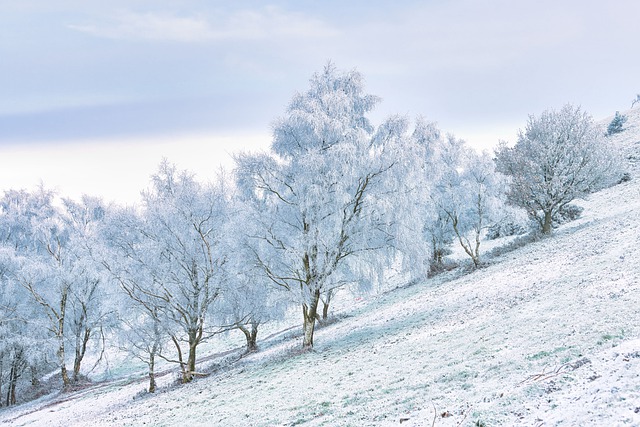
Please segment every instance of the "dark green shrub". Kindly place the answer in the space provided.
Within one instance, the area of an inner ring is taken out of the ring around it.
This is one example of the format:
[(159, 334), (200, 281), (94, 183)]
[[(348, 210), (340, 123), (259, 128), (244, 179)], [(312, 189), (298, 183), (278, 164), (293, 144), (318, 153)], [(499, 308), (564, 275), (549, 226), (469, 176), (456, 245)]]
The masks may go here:
[(624, 130), (623, 126), (627, 120), (627, 116), (622, 115), (617, 110), (614, 117), (608, 126), (606, 136), (610, 136), (621, 132)]

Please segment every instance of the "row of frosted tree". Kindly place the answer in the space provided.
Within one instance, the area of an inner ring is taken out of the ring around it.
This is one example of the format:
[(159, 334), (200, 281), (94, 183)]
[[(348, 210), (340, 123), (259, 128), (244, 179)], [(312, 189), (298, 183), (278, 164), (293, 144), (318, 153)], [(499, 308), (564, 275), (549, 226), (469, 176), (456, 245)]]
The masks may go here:
[[(6, 191), (0, 202), (0, 395), (6, 406), (17, 402), (17, 390), (35, 386), (54, 370), (67, 389), (98, 364), (107, 349), (121, 348), (148, 365), (150, 392), (155, 391), (155, 366), (161, 360), (177, 363), (184, 383), (196, 377), (199, 344), (234, 328), (245, 334), (248, 352), (255, 350), (259, 325), (282, 317), (287, 310), (297, 306), (302, 316), (302, 346), (312, 347), (317, 320), (326, 317), (337, 288), (373, 289), (391, 267), (400, 268), (407, 279), (419, 279), (443, 264), (450, 247), (459, 244), (474, 267), (481, 266), (480, 244), (487, 228), (501, 223), (537, 220), (543, 233), (551, 233), (551, 220), (567, 203), (613, 182), (619, 174), (614, 160), (589, 116), (572, 106), (531, 118), (514, 147), (501, 145), (495, 155), (480, 154), (452, 135), (443, 135), (434, 123), (394, 115), (376, 127), (366, 118), (380, 100), (364, 91), (363, 77), (356, 71), (342, 72), (330, 64), (311, 78), (308, 91), (294, 95), (283, 117), (275, 121), (270, 152), (237, 155), (235, 173), (205, 184), (164, 160), (136, 207), (121, 207), (88, 196), (79, 201), (61, 199), (46, 189)], [(82, 364), (90, 352), (90, 367)]]

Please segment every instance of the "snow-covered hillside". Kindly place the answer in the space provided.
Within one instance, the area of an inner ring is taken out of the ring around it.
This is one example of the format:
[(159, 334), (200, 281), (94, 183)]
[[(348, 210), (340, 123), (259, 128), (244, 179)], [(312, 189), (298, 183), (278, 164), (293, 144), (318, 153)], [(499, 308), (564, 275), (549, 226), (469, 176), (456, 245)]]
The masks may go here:
[(0, 423), (12, 425), (83, 426), (114, 426), (137, 425), (170, 426), (415, 426), (593, 426), (640, 425), (640, 163), (640, 108), (629, 111), (625, 131), (607, 139), (629, 158), (632, 180), (593, 195), (588, 200), (577, 202), (584, 207), (583, 217), (560, 228), (553, 236), (509, 252), (494, 260), (488, 267), (466, 275), (456, 271), (357, 303), (338, 321), (317, 331), (314, 351), (300, 353), (298, 339), (271, 341), (267, 348), (185, 386), (171, 386), (172, 376), (166, 376), (160, 392), (152, 396), (141, 396), (145, 381), (115, 381), (72, 393), (53, 396), (0, 412)]

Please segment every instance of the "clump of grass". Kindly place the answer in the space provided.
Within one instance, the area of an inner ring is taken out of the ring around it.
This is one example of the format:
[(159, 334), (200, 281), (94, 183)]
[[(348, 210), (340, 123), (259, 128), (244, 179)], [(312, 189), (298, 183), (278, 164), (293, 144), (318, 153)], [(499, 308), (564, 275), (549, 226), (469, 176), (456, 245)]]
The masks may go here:
[(597, 342), (598, 345), (602, 345), (607, 342), (616, 340), (620, 340), (625, 338), (625, 332), (623, 328), (618, 334), (603, 334), (601, 337)]

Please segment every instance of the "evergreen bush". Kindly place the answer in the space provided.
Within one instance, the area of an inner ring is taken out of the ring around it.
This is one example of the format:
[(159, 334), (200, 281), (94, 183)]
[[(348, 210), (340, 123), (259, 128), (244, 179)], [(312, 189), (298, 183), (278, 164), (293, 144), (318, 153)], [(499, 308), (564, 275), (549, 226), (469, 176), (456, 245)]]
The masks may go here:
[(621, 132), (625, 129), (623, 127), (625, 122), (627, 121), (627, 116), (622, 115), (617, 110), (614, 117), (608, 126), (606, 136), (610, 136)]

